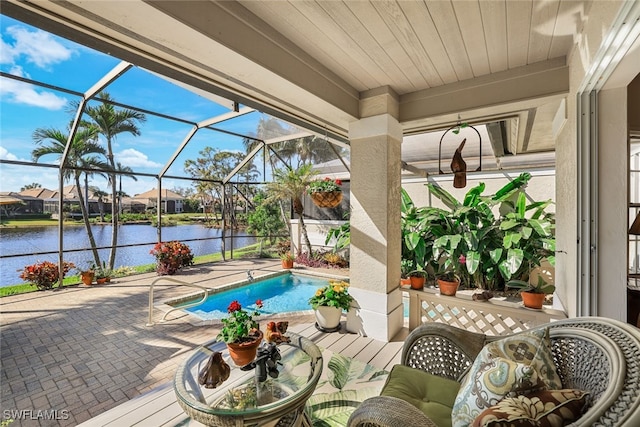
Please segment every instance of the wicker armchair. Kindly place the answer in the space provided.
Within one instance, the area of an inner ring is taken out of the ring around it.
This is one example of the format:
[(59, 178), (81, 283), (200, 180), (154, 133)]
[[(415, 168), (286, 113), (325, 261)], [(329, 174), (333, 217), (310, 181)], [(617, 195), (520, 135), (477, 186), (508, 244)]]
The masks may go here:
[[(554, 359), (564, 387), (590, 391), (592, 399), (589, 408), (573, 426), (622, 426), (635, 427), (640, 426), (640, 329), (615, 320), (598, 317), (583, 317), (556, 321), (538, 328), (549, 326)], [(439, 323), (426, 323), (415, 329), (408, 337), (403, 348), (401, 363), (440, 376), (459, 381), (475, 359), (484, 344), (505, 336), (486, 336)], [(366, 399), (349, 418), (348, 426), (434, 426), (423, 412), (401, 399), (383, 396)]]

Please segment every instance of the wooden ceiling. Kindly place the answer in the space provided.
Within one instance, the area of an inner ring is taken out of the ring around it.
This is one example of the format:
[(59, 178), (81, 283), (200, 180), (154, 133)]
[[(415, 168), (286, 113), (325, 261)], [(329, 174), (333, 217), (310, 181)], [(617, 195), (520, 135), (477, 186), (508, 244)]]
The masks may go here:
[(456, 99), (452, 107), (436, 114), (439, 102), (421, 115), (400, 120), (408, 134), (445, 127), (459, 120), (475, 123), (501, 120), (505, 122), (506, 146), (511, 153), (548, 151), (554, 149), (553, 118), (563, 114), (559, 106), (568, 89), (568, 70), (566, 81), (549, 88), (535, 86), (519, 99), (509, 99), (509, 94), (492, 95), (500, 90), (486, 90), (482, 101), (468, 95), (467, 88), (512, 81), (522, 75), (543, 76), (563, 66), (588, 15), (590, 1), (544, 0), (337, 1), (253, 1), (231, 2), (197, 1), (122, 1), (27, 2), (8, 0), (3, 3), (2, 13), (197, 87), (283, 117), (342, 138), (347, 137), (349, 123), (359, 118), (359, 99), (369, 91), (387, 87), (403, 102), (438, 95), (434, 99)]

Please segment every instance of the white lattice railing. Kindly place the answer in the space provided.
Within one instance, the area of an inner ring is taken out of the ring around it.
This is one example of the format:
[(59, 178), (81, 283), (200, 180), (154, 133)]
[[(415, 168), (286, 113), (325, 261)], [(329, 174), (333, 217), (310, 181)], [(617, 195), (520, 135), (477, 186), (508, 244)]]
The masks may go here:
[(440, 295), (438, 291), (429, 289), (423, 291), (407, 289), (409, 296), (409, 329), (412, 330), (421, 324), (429, 321), (446, 323), (464, 329), (488, 335), (501, 335), (519, 332), (541, 324), (568, 317), (563, 311), (547, 308), (536, 310), (525, 308), (518, 303), (504, 301), (495, 298), (488, 301), (473, 301), (470, 293), (459, 293), (454, 297)]

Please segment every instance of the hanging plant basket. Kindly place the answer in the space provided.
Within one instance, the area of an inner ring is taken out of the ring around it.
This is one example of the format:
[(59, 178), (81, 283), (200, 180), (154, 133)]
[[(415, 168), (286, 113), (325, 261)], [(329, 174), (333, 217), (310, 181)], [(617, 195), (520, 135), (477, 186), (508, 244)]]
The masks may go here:
[(324, 208), (333, 208), (337, 206), (341, 203), (343, 195), (341, 191), (335, 191), (331, 192), (314, 192), (309, 195), (316, 206)]

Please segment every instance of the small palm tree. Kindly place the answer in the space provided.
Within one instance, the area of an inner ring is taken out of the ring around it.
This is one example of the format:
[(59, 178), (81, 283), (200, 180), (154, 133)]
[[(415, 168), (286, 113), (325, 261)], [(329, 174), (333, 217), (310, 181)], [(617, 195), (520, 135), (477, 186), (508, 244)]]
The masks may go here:
[[(296, 169), (276, 169), (273, 174), (273, 182), (267, 183), (266, 187), (269, 195), (265, 201), (265, 203), (276, 201), (292, 201), (294, 212), (298, 215), (305, 245), (307, 246), (309, 255), (313, 252), (304, 221), (303, 215), (304, 209), (302, 199), (310, 182), (313, 181), (317, 173), (312, 168), (312, 164), (303, 165)], [(301, 252), (299, 248), (298, 256)]]

